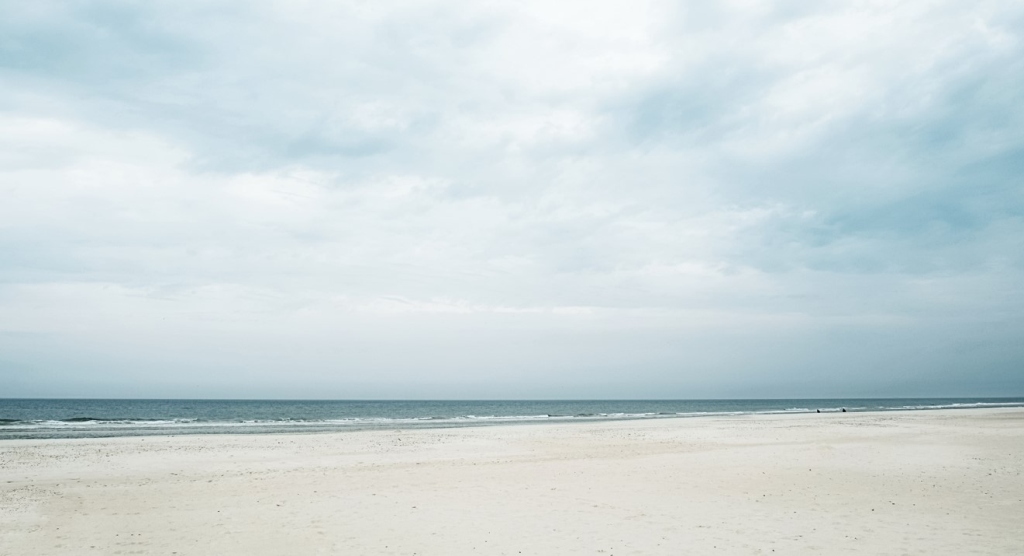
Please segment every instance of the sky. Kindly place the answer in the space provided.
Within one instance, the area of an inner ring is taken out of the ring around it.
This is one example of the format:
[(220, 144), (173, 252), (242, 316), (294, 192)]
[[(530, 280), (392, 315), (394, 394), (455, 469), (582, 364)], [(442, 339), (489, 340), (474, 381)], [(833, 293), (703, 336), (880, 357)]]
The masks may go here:
[(44, 1), (0, 1), (0, 397), (369, 398), (740, 398), (1024, 395), (1024, 4), (1016, 0), (624, 2), (584, 1)]

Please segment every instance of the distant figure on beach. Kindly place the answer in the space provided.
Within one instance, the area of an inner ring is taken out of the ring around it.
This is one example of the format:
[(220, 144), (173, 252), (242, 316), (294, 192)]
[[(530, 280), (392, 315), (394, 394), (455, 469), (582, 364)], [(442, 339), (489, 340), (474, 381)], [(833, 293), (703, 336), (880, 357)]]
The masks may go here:
[(843, 412), (847, 412), (846, 408), (842, 408), (841, 412), (842, 411)]
[(816, 409), (816, 413), (821, 413), (820, 409)]

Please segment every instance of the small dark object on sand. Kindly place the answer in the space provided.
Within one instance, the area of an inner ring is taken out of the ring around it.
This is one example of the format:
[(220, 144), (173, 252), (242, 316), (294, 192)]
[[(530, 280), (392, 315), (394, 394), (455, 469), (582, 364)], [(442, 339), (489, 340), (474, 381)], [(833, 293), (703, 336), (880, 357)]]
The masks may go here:
[(820, 413), (821, 412), (819, 408), (818, 410), (817, 408), (816, 413)]
[(842, 408), (842, 412), (847, 412), (846, 408)]

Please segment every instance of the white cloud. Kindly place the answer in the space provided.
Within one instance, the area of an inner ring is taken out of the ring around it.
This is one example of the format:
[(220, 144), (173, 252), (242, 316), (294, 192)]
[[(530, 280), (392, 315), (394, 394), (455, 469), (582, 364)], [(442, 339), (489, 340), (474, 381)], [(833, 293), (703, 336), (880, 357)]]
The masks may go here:
[[(588, 393), (613, 396), (625, 369), (651, 393), (678, 395), (758, 395), (759, 388), (808, 380), (804, 393), (870, 393), (897, 367), (954, 387), (972, 384), (957, 337), (984, 347), (973, 356), (987, 366), (976, 393), (1007, 383), (1023, 353), (1006, 340), (1021, 331), (1024, 205), (1018, 162), (1024, 149), (1020, 9), (1014, 2), (789, 6), (783, 2), (738, 2), (714, 7), (578, 2), (376, 4), (309, 1), (195, 5), (94, 3), (6, 6), (0, 61), (0, 353), (0, 370), (43, 393), (54, 384), (24, 374), (41, 366), (86, 385), (89, 379), (65, 367), (78, 358), (136, 385), (161, 384), (139, 368), (158, 360), (167, 368), (223, 368), (240, 379), (258, 368), (268, 396), (287, 373), (337, 387), (375, 381), (377, 394), (410, 381), (435, 389), (470, 379), (483, 397), (497, 395), (522, 372), (555, 396), (574, 396), (568, 385), (589, 376)], [(842, 392), (832, 392), (825, 367), (854, 373)], [(24, 333), (45, 339), (25, 348)]]

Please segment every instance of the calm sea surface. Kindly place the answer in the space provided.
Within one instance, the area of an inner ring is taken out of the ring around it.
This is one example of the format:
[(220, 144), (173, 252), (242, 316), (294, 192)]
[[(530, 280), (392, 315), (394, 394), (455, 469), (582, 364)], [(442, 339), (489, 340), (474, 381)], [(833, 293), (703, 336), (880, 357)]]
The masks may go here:
[(851, 412), (989, 407), (1024, 407), (1024, 398), (928, 398), (924, 399), (808, 399), (786, 400), (656, 400), (488, 401), (353, 401), (213, 400), (146, 400), (0, 399), (0, 439), (27, 438), (62, 438), (181, 434), (312, 432), (388, 428), (477, 426), (501, 423), (564, 422), (627, 419), (675, 418), (717, 415), (829, 412), (846, 410)]

